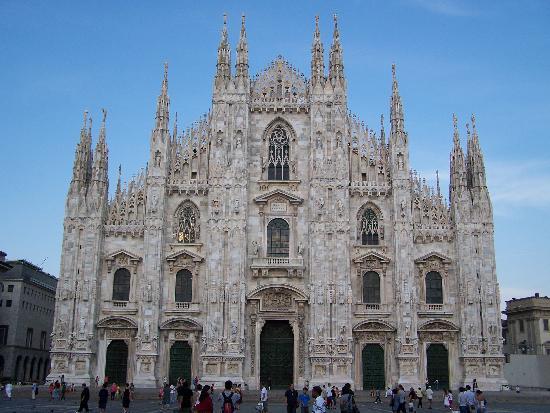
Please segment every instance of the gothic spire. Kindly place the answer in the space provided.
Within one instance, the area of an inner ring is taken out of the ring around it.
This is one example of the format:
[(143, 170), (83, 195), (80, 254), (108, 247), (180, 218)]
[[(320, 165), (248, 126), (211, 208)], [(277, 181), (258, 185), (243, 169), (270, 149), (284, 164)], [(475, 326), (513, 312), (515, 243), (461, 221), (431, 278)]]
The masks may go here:
[(343, 51), (340, 42), (340, 38), (338, 26), (337, 16), (338, 15), (334, 14), (334, 24), (333, 39), (331, 47), (330, 56), (329, 73), (329, 77), (333, 86), (337, 86), (336, 85), (338, 81), (344, 81)]
[(463, 149), (462, 151), (457, 123), (457, 118), (455, 114), (453, 114), (453, 148), (450, 155), (450, 199), (452, 203), (455, 199), (455, 193), (461, 188), (466, 187), (466, 170)]
[(216, 85), (222, 84), (231, 77), (230, 47), (228, 42), (227, 23), (227, 16), (224, 12), (223, 28), (222, 29), (220, 43), (218, 49), (217, 57), (216, 74), (215, 78), (216, 80)]
[(390, 136), (390, 140), (394, 145), (403, 146), (407, 144), (407, 134), (404, 127), (404, 119), (403, 108), (398, 86), (398, 82), (396, 76), (396, 69), (395, 64), (392, 64), (392, 93), (390, 101), (390, 121), (391, 127)]
[(249, 68), (248, 59), (248, 47), (246, 34), (245, 21), (245, 16), (243, 13), (242, 18), (240, 36), (237, 48), (236, 76), (246, 79), (248, 78), (248, 66)]
[(92, 176), (94, 181), (105, 183), (107, 182), (108, 166), (108, 151), (106, 143), (106, 123), (107, 111), (104, 109), (102, 109), (102, 114), (103, 114), (101, 127), (100, 129), (98, 141), (96, 145), (93, 160), (93, 169)]
[(483, 156), (479, 143), (479, 140), (477, 132), (475, 115), (472, 114), (471, 118), (472, 126), (472, 134), (468, 133), (467, 159), (468, 181), (470, 187), (486, 187), (486, 183), (485, 170)]
[(320, 83), (324, 77), (324, 51), (322, 42), (320, 37), (319, 24), (319, 16), (315, 16), (315, 29), (313, 38), (312, 49), (311, 71), (311, 75), (312, 83), (315, 84)]
[(179, 113), (175, 112), (175, 116), (173, 128), (172, 139), (174, 142), (177, 138), (178, 130), (178, 124), (177, 126), (178, 120), (178, 114)]
[(88, 111), (86, 110), (83, 115), (83, 125), (80, 134), (80, 140), (76, 147), (73, 168), (72, 184), (74, 184), (79, 188), (87, 185), (90, 178), (92, 160), (91, 137), (91, 117), (88, 121)]
[(121, 192), (121, 164), (119, 164), (118, 173), (117, 185), (115, 194), (117, 197), (120, 196)]
[(380, 140), (382, 145), (385, 145), (386, 143), (385, 131), (384, 126), (384, 118), (383, 114), (381, 114), (380, 119), (381, 128), (380, 133)]
[(164, 76), (161, 87), (161, 92), (159, 96), (157, 101), (156, 120), (156, 124), (155, 129), (168, 131), (169, 115), (169, 108), (170, 100), (168, 94), (168, 64), (166, 61), (164, 64)]

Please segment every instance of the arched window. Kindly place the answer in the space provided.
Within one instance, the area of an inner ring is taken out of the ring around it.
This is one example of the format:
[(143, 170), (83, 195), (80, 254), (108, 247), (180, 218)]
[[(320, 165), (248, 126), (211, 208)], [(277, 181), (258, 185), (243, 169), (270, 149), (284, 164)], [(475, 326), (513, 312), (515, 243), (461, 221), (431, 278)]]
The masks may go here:
[(276, 218), (269, 222), (267, 229), (267, 256), (280, 256), (289, 257), (289, 225), (284, 219)]
[(379, 245), (379, 233), (378, 218), (376, 214), (373, 209), (367, 208), (363, 213), (361, 217), (360, 223), (360, 227), (361, 241), (362, 245)]
[(363, 274), (363, 303), (381, 303), (380, 294), (380, 278), (379, 274), (373, 271), (369, 271)]
[(268, 180), (289, 180), (289, 164), (290, 160), (289, 155), (289, 138), (284, 128), (278, 125), (272, 132), (269, 139), (268, 168)]
[(200, 237), (200, 218), (199, 211), (193, 203), (189, 202), (184, 202), (177, 211), (176, 214), (178, 228), (177, 229), (177, 241), (181, 243), (193, 243), (198, 241)]
[(129, 301), (130, 288), (130, 284), (131, 276), (129, 271), (125, 268), (121, 268), (115, 271), (113, 282), (113, 288), (112, 301)]
[(432, 271), (427, 274), (425, 278), (426, 288), (426, 304), (443, 304), (442, 277), (438, 272)]
[(181, 269), (176, 275), (175, 298), (175, 302), (192, 302), (192, 273), (186, 269)]

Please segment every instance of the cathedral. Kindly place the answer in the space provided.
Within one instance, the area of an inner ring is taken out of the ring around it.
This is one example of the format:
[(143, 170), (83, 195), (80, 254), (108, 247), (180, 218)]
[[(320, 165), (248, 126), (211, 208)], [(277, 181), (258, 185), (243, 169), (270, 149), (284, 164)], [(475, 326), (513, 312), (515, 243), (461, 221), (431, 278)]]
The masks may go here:
[(398, 383), (456, 388), (475, 379), (483, 390), (498, 389), (504, 383), (498, 284), (496, 274), (492, 209), (474, 115), (467, 127), (467, 151), (463, 151), (455, 116), (450, 137), (450, 182), (447, 202), (438, 183), (433, 188), (410, 167), (409, 142), (395, 68), (390, 92), (389, 123), (381, 116), (379, 130), (370, 129), (348, 109), (343, 50), (336, 16), (326, 71), (323, 44), (316, 19), (311, 50), (311, 71), (308, 78), (280, 56), (255, 76), (251, 76), (244, 16), (233, 67), (225, 20), (218, 49), (211, 108), (207, 114), (181, 132), (175, 115), (171, 124), (167, 65), (158, 97), (147, 166), (126, 185), (119, 180), (109, 196), (106, 110), (92, 151), (92, 122), (85, 113), (66, 202), (60, 271), (51, 354), (51, 379), (64, 375), (66, 382), (91, 382), (97, 377), (119, 383), (132, 382), (140, 388), (197, 376), (204, 383), (220, 383), (228, 378), (254, 389), (264, 382), (276, 386), (350, 382), (357, 389), (383, 388)]

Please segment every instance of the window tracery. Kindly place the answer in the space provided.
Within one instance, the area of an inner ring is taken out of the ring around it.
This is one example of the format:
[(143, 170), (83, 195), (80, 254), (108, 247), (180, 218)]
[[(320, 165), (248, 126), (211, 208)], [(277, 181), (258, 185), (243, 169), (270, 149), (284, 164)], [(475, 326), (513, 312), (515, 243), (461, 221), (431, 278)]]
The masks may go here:
[(177, 230), (176, 234), (177, 242), (182, 243), (196, 243), (200, 238), (200, 217), (198, 209), (190, 202), (185, 202), (178, 210), (176, 214), (177, 222)]
[(290, 160), (289, 151), (290, 153), (289, 137), (287, 131), (281, 126), (276, 126), (270, 134), (268, 153), (268, 180), (289, 180), (289, 168)]
[(379, 230), (378, 217), (372, 208), (367, 208), (363, 213), (360, 220), (360, 225), (361, 245), (379, 245)]

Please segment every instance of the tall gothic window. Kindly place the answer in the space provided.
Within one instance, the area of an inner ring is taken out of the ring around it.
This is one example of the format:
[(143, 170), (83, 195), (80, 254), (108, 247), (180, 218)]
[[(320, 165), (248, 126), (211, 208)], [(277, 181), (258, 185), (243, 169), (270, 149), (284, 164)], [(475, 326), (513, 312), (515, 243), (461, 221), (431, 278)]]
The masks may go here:
[(284, 219), (276, 218), (269, 222), (267, 229), (267, 256), (280, 256), (289, 257), (289, 225)]
[(193, 243), (198, 241), (200, 237), (200, 220), (199, 211), (193, 203), (186, 201), (177, 211), (176, 215), (178, 228), (177, 229), (177, 241), (181, 243)]
[(360, 227), (361, 241), (362, 245), (379, 245), (379, 231), (378, 218), (375, 212), (371, 208), (367, 208), (364, 212), (361, 217), (360, 223)]
[(192, 302), (192, 273), (186, 269), (181, 269), (176, 275), (175, 298), (175, 302)]
[(129, 301), (130, 289), (130, 284), (131, 276), (129, 271), (125, 268), (121, 268), (116, 271), (114, 275), (112, 301)]
[(363, 303), (381, 303), (380, 294), (380, 278), (379, 274), (373, 271), (369, 271), (363, 274)]
[(289, 180), (289, 164), (290, 160), (289, 155), (289, 138), (284, 128), (278, 125), (272, 132), (269, 139), (268, 170), (268, 180)]
[(442, 277), (438, 272), (432, 271), (427, 274), (425, 278), (426, 288), (426, 304), (443, 304), (443, 300)]

